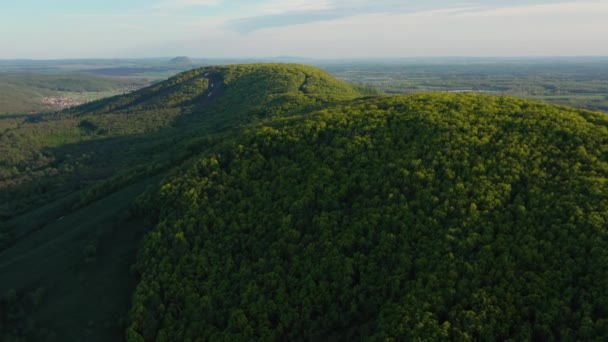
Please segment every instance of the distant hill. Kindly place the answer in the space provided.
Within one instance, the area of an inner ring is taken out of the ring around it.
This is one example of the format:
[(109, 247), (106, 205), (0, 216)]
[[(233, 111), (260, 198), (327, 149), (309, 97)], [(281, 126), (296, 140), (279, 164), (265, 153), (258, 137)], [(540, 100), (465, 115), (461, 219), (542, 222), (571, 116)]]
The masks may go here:
[(170, 60), (170, 63), (174, 64), (185, 65), (190, 65), (194, 64), (194, 61), (190, 58), (186, 56), (178, 56), (180, 57), (176, 57)]
[(387, 97), (337, 80), (317, 68), (290, 64), (256, 64), (197, 68), (133, 93), (100, 100), (56, 114), (0, 117), (0, 295), (0, 334), (2, 341), (26, 337), (31, 340), (239, 340), (605, 340), (608, 336), (608, 293), (608, 160), (608, 119), (605, 114), (507, 97), (442, 93)]

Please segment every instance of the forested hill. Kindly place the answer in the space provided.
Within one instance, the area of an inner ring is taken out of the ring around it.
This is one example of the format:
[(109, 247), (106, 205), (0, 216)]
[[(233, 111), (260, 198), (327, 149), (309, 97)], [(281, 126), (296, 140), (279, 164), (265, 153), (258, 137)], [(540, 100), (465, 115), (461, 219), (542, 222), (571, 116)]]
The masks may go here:
[(180, 74), (168, 80), (132, 93), (97, 101), (59, 113), (5, 116), (0, 119), (0, 204), (0, 216), (8, 219), (69, 191), (80, 189), (112, 175), (138, 165), (148, 169), (153, 162), (166, 163), (168, 150), (170, 155), (183, 155), (186, 148), (179, 143), (192, 144), (194, 140), (208, 137), (272, 115), (297, 112), (355, 98), (374, 91), (359, 89), (338, 81), (319, 69), (300, 65), (263, 64), (201, 68)]
[(220, 67), (211, 67), (195, 69), (175, 76), (166, 81), (128, 95), (104, 100), (79, 108), (74, 112), (114, 112), (123, 110), (130, 111), (174, 108), (198, 110), (214, 110), (221, 109), (233, 112), (246, 112), (260, 114), (285, 113), (299, 106), (328, 103), (356, 98), (364, 93), (377, 94), (371, 90), (354, 86), (336, 80), (325, 72), (317, 68), (300, 65), (280, 64), (255, 64)]
[(412, 340), (584, 340), (608, 338), (608, 234), (608, 120), (603, 114), (579, 111), (520, 100), (487, 96), (437, 94), (358, 100), (301, 116), (261, 122), (221, 151), (200, 159), (189, 171), (164, 184), (158, 196), (149, 199), (149, 206), (161, 214), (156, 229), (147, 236), (136, 267), (141, 279), (135, 294), (128, 333), (129, 341), (160, 340)]
[(0, 119), (1, 183), (3, 230), (0, 236), (0, 293), (7, 293), (0, 302), (0, 337), (40, 340), (114, 340), (121, 336), (130, 341), (235, 340), (602, 340), (608, 338), (608, 188), (608, 120), (604, 114), (505, 97), (465, 94), (428, 94), (408, 96), (384, 96), (337, 81), (316, 68), (296, 65), (264, 64), (195, 69), (148, 88), (56, 114)]
[(372, 93), (338, 81), (319, 69), (306, 66), (282, 64), (259, 64), (200, 68), (176, 76), (168, 80), (132, 93), (98, 101), (58, 113), (10, 115), (0, 117), (0, 341), (25, 336), (34, 341), (50, 340), (53, 335), (64, 341), (96, 341), (117, 340), (124, 335), (124, 318), (128, 310), (134, 279), (129, 272), (139, 241), (150, 220), (134, 213), (132, 205), (140, 194), (158, 188), (160, 181), (180, 172), (181, 165), (194, 162), (200, 154), (211, 153), (253, 122), (274, 116), (301, 113)]

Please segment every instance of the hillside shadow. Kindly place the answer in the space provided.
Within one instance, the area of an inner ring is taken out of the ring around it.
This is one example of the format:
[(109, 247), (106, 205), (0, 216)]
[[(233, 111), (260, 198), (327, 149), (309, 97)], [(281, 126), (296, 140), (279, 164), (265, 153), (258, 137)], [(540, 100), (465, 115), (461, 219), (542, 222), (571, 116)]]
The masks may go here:
[[(131, 209), (136, 198), (145, 191), (157, 188), (168, 171), (204, 149), (206, 140), (189, 141), (193, 136), (190, 131), (183, 132), (178, 128), (171, 127), (152, 133), (100, 139), (43, 149), (43, 154), (55, 156), (55, 161), (46, 168), (60, 170), (67, 166), (81, 165), (68, 172), (46, 172), (34, 184), (26, 183), (2, 191), (2, 197), (10, 197), (11, 193), (24, 195), (26, 200), (31, 200), (28, 210), (8, 220), (14, 240), (0, 251), (0, 294), (15, 290), (18, 298), (14, 311), (22, 314), (14, 316), (16, 326), (24, 322), (23, 334), (33, 340), (45, 340), (55, 335), (64, 340), (85, 340), (92, 341), (119, 340), (123, 338), (125, 321), (136, 279), (130, 272), (141, 239), (147, 228), (144, 219), (133, 215)], [(34, 304), (31, 299), (34, 292), (40, 297)], [(37, 193), (41, 186), (49, 186), (43, 193)]]

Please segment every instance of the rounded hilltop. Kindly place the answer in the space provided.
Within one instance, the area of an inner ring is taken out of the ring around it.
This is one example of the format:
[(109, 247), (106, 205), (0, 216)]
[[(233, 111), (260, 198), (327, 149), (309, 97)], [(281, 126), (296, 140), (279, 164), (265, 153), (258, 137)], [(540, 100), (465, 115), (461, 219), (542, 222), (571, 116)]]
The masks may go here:
[(184, 56), (179, 56), (170, 60), (170, 63), (174, 64), (185, 65), (193, 65), (194, 63), (194, 62), (190, 57)]
[(267, 63), (269, 64), (246, 64), (223, 66), (213, 66), (197, 68), (177, 74), (167, 80), (129, 94), (98, 101), (75, 110), (99, 113), (115, 113), (119, 111), (137, 111), (153, 109), (157, 110), (170, 108), (182, 110), (188, 109), (197, 112), (205, 112), (211, 115), (221, 111), (223, 120), (236, 117), (245, 117), (249, 116), (266, 117), (278, 114), (287, 115), (299, 109), (328, 104), (338, 101), (351, 100), (375, 92), (337, 80), (320, 68), (297, 64)]

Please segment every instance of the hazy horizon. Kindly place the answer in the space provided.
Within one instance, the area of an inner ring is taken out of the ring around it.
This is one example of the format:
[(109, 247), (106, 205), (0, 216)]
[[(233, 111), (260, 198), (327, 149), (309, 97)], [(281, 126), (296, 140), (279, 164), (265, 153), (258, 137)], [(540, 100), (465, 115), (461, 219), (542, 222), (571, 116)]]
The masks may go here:
[(458, 2), (443, 0), (409, 1), (385, 0), (312, 0), (308, 1), (248, 0), (125, 0), (110, 0), (94, 3), (85, 3), (73, 0), (59, 0), (52, 2), (37, 0), (23, 0), (4, 5), (0, 15), (0, 39), (3, 43), (0, 59), (68, 59), (153, 58), (182, 55), (208, 59), (233, 59), (276, 58), (280, 56), (321, 59), (382, 59), (451, 57), (492, 58), (573, 57), (577, 56), (600, 57), (608, 56), (608, 46), (602, 43), (608, 30), (608, 2), (595, 0), (517, 0), (511, 1), (499, 0)]
[(376, 61), (380, 62), (387, 61), (460, 61), (466, 62), (487, 61), (541, 61), (554, 60), (559, 61), (604, 60), (608, 60), (608, 54), (606, 55), (588, 55), (538, 56), (472, 56), (414, 56), (392, 57), (363, 57), (359, 58), (339, 57), (332, 58), (314, 57), (287, 56), (233, 57), (216, 57), (194, 56), (179, 55), (169, 56), (145, 56), (123, 57), (80, 57), (58, 58), (0, 58), (0, 61), (5, 61), (9, 62), (14, 61), (51, 62), (55, 61), (59, 62), (64, 61), (109, 61), (113, 60), (124, 61), (167, 61), (177, 57), (185, 57), (197, 61), (273, 61), (284, 60), (288, 62), (301, 60), (320, 61), (351, 61), (372, 62)]

